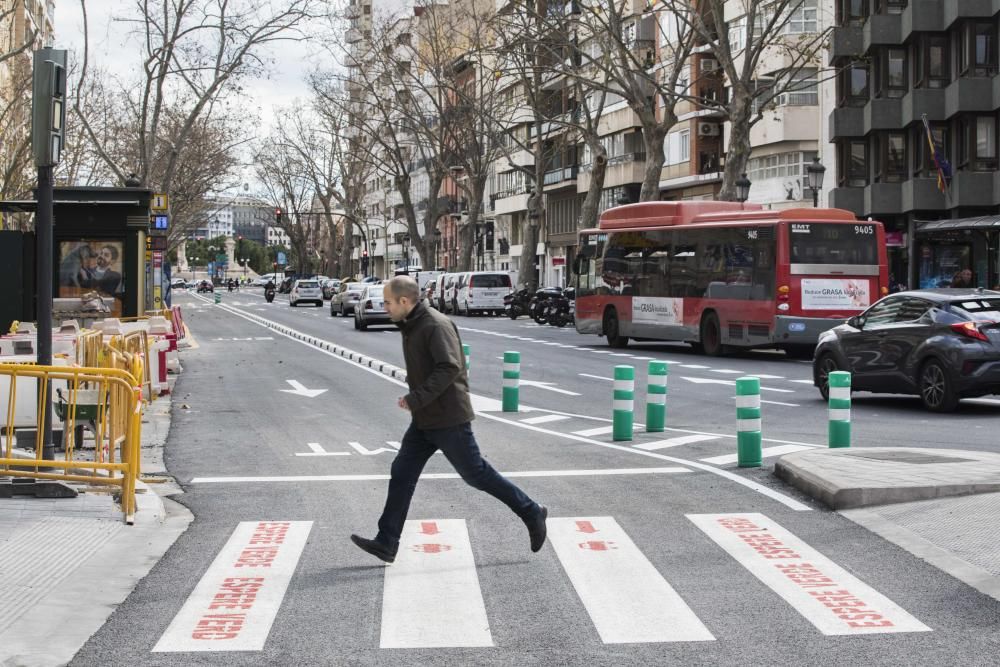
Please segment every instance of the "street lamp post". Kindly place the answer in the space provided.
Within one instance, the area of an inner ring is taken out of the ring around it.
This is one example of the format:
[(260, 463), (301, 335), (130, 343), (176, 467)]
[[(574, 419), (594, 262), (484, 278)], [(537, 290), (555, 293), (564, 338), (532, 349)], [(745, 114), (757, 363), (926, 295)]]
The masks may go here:
[(743, 203), (747, 201), (752, 183), (747, 177), (747, 173), (742, 173), (739, 179), (735, 180), (736, 196), (737, 201)]
[(437, 270), (440, 265), (439, 248), (442, 233), (440, 229), (435, 229), (434, 233), (435, 245), (434, 261), (434, 265), (433, 269)]
[(409, 234), (405, 234), (402, 238), (404, 246), (404, 271), (405, 275), (409, 275), (409, 267), (410, 263), (409, 258), (409, 248), (410, 238)]
[(819, 193), (822, 188), (826, 167), (821, 164), (818, 156), (813, 158), (813, 162), (807, 166), (807, 179), (808, 187), (812, 190), (814, 207), (818, 207), (819, 199)]

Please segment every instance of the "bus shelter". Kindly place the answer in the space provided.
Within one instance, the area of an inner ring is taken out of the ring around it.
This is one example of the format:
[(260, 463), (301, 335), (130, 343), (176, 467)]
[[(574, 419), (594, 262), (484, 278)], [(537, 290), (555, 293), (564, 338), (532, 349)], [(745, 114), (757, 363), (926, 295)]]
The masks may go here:
[(1000, 241), (1000, 214), (965, 218), (920, 222), (916, 224), (915, 264), (916, 268), (916, 287), (923, 289), (949, 286), (955, 274), (964, 269), (972, 270), (974, 287), (995, 288), (1000, 284), (1000, 257), (997, 252)]

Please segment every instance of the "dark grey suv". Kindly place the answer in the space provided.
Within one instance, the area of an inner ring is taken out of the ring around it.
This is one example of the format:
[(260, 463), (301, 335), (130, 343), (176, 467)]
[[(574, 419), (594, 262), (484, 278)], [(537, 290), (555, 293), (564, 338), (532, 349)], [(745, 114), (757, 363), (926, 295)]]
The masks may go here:
[(954, 410), (961, 398), (1000, 393), (1000, 292), (995, 291), (949, 288), (900, 292), (881, 299), (861, 314), (820, 335), (814, 358), (814, 382), (824, 398), (828, 398), (828, 374), (838, 369), (852, 372), (852, 390), (919, 395), (926, 409), (941, 412)]

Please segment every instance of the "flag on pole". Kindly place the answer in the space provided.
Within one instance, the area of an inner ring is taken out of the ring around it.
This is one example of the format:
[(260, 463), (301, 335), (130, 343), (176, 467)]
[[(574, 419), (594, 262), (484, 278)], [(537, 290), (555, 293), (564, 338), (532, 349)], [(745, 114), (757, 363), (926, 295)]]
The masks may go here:
[(926, 114), (922, 114), (922, 121), (924, 126), (929, 147), (932, 158), (937, 174), (937, 188), (943, 193), (947, 193), (948, 183), (947, 179), (952, 176), (952, 169), (950, 163), (944, 155), (942, 148), (938, 146), (934, 139)]

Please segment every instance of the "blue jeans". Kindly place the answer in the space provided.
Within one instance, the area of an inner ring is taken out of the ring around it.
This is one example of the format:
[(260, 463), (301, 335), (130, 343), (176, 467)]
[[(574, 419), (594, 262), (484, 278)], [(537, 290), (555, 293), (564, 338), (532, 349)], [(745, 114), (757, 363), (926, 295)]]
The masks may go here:
[(404, 435), (399, 451), (391, 466), (391, 474), (385, 506), (378, 524), (379, 531), (375, 540), (392, 550), (396, 551), (417, 482), (426, 463), (439, 448), (466, 483), (493, 496), (505, 504), (525, 521), (532, 520), (540, 510), (539, 506), (482, 458), (469, 422), (454, 427), (422, 430), (411, 424)]

